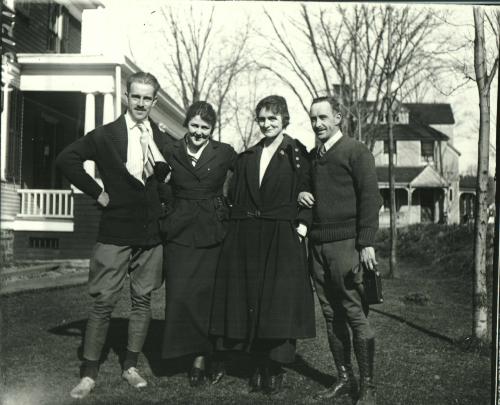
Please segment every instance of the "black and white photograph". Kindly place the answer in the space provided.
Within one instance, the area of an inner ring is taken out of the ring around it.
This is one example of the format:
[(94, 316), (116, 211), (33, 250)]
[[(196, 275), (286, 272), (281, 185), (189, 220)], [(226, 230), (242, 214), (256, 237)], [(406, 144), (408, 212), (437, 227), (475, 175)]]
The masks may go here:
[(0, 287), (0, 405), (257, 404), (414, 405), (500, 405), (499, 312), (499, 237), (496, 153), (498, 130), (500, 58), (500, 2), (397, 2), (154, 0), (1, 0)]

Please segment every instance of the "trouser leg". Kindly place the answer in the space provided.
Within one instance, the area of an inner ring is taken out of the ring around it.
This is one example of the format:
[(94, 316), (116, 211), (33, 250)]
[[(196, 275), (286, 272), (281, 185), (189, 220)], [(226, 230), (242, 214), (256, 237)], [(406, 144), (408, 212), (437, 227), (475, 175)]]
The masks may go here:
[[(355, 248), (355, 239), (329, 243), (323, 246), (323, 253), (330, 270), (332, 283), (334, 312), (338, 313), (343, 312), (352, 331), (354, 348), (360, 372), (360, 405), (371, 405), (375, 403), (373, 380), (374, 350), (374, 333), (368, 321), (366, 308), (363, 304), (359, 291), (359, 284), (362, 280), (360, 272), (354, 274), (352, 270), (359, 265), (359, 255)], [(337, 330), (344, 330), (344, 326)], [(334, 326), (333, 331), (338, 329)], [(346, 334), (342, 332), (341, 336)]]
[(337, 283), (333, 283), (332, 272), (337, 269), (332, 269), (328, 257), (325, 253), (322, 245), (311, 245), (309, 258), (311, 271), (315, 285), (316, 293), (322, 309), (326, 324), (327, 334), (329, 346), (333, 357), (338, 377), (335, 383), (330, 387), (314, 395), (318, 399), (328, 399), (337, 397), (347, 393), (355, 396), (357, 389), (357, 385), (353, 372), (351, 360), (351, 344), (349, 331), (346, 317), (346, 313), (338, 298), (342, 292)]
[(94, 249), (90, 264), (88, 285), (89, 293), (93, 298), (93, 304), (90, 311), (85, 333), (84, 344), (84, 351), (83, 356), (85, 360), (83, 374), (95, 377), (97, 373), (96, 366), (101, 355), (108, 331), (110, 318), (119, 296), (125, 277), (127, 271), (130, 248), (106, 244), (97, 243)]
[[(147, 248), (133, 248), (130, 264), (130, 273), (131, 311), (129, 319), (127, 352), (137, 353), (141, 352), (146, 338), (151, 318), (151, 292), (161, 286), (162, 280), (162, 271), (163, 247), (160, 245)], [(128, 357), (131, 363), (134, 363), (134, 355), (129, 355)], [(124, 368), (134, 367), (136, 364), (124, 364)], [(135, 355), (135, 363), (138, 361)]]

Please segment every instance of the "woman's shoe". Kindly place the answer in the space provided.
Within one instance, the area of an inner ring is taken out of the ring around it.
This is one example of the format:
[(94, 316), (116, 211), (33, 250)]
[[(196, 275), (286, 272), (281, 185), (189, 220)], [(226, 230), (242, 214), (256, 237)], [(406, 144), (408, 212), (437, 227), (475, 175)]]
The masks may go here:
[(257, 366), (254, 371), (249, 381), (249, 392), (259, 392), (263, 389), (262, 382), (262, 371), (261, 367)]
[(281, 392), (283, 388), (283, 383), (285, 371), (279, 365), (273, 364), (272, 365), (264, 367), (262, 374), (262, 390), (265, 394), (269, 395), (273, 395), (277, 394)]
[(201, 385), (205, 382), (205, 376), (206, 378), (205, 370), (197, 367), (192, 367), (189, 373), (188, 377), (190, 386), (193, 387), (197, 387)]
[(221, 381), (225, 375), (226, 374), (225, 365), (224, 361), (220, 360), (213, 360), (211, 364), (210, 371), (210, 376), (211, 384), (215, 385)]

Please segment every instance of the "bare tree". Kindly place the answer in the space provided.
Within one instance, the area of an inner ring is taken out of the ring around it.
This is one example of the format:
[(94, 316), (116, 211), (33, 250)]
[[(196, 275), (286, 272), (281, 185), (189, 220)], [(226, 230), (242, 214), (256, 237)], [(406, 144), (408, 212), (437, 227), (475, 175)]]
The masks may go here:
[[(479, 128), (477, 182), (476, 191), (474, 235), (474, 293), (473, 316), (473, 336), (481, 341), (487, 341), (488, 336), (487, 309), (486, 263), (486, 253), (488, 210), (488, 182), (490, 138), (490, 90), (492, 81), (498, 68), (499, 61), (498, 50), (493, 65), (490, 69), (487, 63), (487, 57), (485, 41), (485, 16), (484, 9), (480, 7), (474, 7), (473, 11), (475, 32), (474, 47), (474, 60), (475, 80), (477, 85), (479, 96), (480, 122)], [(494, 21), (488, 16), (489, 25), (494, 30), (498, 48), (500, 21), (500, 14), (497, 10)]]
[(393, 119), (393, 107), (394, 99), (392, 89), (393, 78), (395, 73), (393, 66), (393, 53), (392, 55), (393, 45), (392, 18), (393, 10), (391, 6), (387, 6), (387, 23), (388, 27), (387, 34), (387, 52), (385, 65), (387, 78), (386, 107), (388, 138), (389, 166), (388, 164), (389, 180), (390, 208), (390, 250), (389, 271), (388, 278), (398, 278), (399, 274), (397, 264), (397, 227), (395, 191), (394, 156)]
[(235, 86), (231, 107), (233, 112), (232, 116), (235, 124), (235, 129), (239, 136), (241, 143), (241, 149), (246, 151), (259, 137), (259, 131), (256, 123), (254, 109), (260, 97), (259, 84), (263, 83), (257, 76), (256, 72), (252, 71), (248, 71), (239, 78), (244, 82), (244, 86)]
[(163, 6), (161, 10), (167, 27), (163, 33), (164, 39), (169, 46), (168, 53), (168, 62), (163, 63), (171, 84), (173, 85), (182, 104), (186, 108), (195, 101), (204, 100), (211, 102), (216, 110), (218, 119), (217, 126), (218, 139), (221, 140), (221, 132), (228, 118), (227, 99), (238, 75), (250, 66), (251, 62), (247, 57), (250, 28), (249, 20), (242, 29), (232, 34), (230, 38), (224, 37), (214, 29), (215, 10), (212, 6), (209, 15), (196, 15), (193, 6), (185, 10), (181, 19), (170, 6)]
[[(362, 5), (346, 8), (341, 6), (320, 9), (316, 15), (312, 13), (309, 6), (301, 5), (300, 18), (289, 18), (286, 23), (279, 24), (269, 12), (265, 12), (276, 38), (270, 45), (270, 57), (261, 62), (262, 68), (269, 70), (292, 90), (299, 100), (304, 110), (308, 111), (307, 99), (323, 95), (335, 95), (339, 100), (346, 116), (344, 131), (366, 143), (372, 150), (374, 142), (375, 125), (385, 110), (384, 97), (386, 89), (387, 37), (388, 8), (383, 6)], [(442, 58), (448, 48), (443, 46), (447, 39), (445, 35), (435, 33), (442, 22), (435, 17), (436, 11), (425, 8), (396, 7), (392, 12), (392, 27), (393, 45), (391, 49), (393, 76), (393, 94), (402, 101), (415, 94), (417, 88), (422, 90), (422, 83), (437, 77), (444, 71)], [(294, 45), (298, 41), (306, 44), (308, 53), (299, 53)]]

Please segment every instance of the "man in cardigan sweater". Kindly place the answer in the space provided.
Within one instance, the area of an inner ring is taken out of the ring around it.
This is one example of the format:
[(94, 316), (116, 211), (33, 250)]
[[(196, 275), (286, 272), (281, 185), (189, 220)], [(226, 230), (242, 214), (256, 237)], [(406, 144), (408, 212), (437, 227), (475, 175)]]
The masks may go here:
[[(97, 128), (65, 148), (57, 158), (57, 166), (74, 185), (96, 200), (102, 211), (97, 240), (90, 262), (88, 289), (93, 299), (85, 334), (83, 352), (82, 377), (80, 382), (69, 394), (74, 398), (84, 398), (94, 388), (98, 370), (98, 365), (106, 338), (111, 314), (120, 295), (127, 273), (130, 277), (130, 290), (132, 304), (128, 328), (128, 342), (122, 376), (132, 387), (139, 388), (148, 385), (136, 369), (138, 356), (142, 349), (151, 318), (150, 300), (152, 290), (159, 288), (162, 282), (162, 264), (163, 250), (160, 239), (158, 220), (160, 213), (159, 183), (154, 172), (163, 166), (163, 171), (168, 170), (168, 166), (158, 150), (166, 138), (148, 118), (151, 110), (155, 105), (159, 82), (150, 73), (138, 72), (129, 77), (127, 83), (127, 113), (110, 124)], [(93, 160), (100, 171), (103, 188), (84, 170), (83, 163), (87, 160)]]
[(313, 223), (309, 234), (310, 257), (310, 267), (316, 291), (326, 321), (329, 344), (339, 376), (335, 384), (315, 396), (321, 399), (334, 398), (347, 393), (357, 397), (357, 385), (353, 373), (351, 361), (351, 342), (348, 324), (352, 331), (354, 349), (359, 366), (361, 387), (357, 405), (375, 405), (375, 395), (373, 383), (374, 333), (367, 319), (367, 308), (359, 292), (359, 285), (362, 281), (362, 264), (371, 271), (377, 263), (373, 246), (375, 234), (378, 228), (378, 215), (381, 199), (379, 194), (373, 156), (364, 144), (341, 134), (340, 127), (342, 116), (337, 102), (333, 98), (322, 97), (313, 100), (310, 111), (311, 124), (320, 144), (312, 153), (312, 193), (300, 192), (298, 199), (301, 205), (313, 208)]

